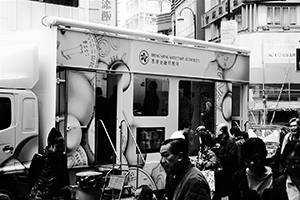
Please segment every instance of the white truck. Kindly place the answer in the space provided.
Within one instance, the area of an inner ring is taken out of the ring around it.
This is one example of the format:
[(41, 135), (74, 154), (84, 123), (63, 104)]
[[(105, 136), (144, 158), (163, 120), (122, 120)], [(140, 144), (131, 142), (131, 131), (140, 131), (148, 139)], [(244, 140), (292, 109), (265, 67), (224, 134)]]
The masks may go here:
[[(248, 120), (247, 115), (249, 75), (249, 51), (243, 48), (190, 39), (143, 32), (96, 24), (46, 16), (43, 22), (47, 27), (42, 29), (21, 31), (0, 35), (0, 42), (0, 153), (0, 193), (6, 194), (12, 199), (20, 199), (28, 196), (27, 173), (33, 154), (45, 147), (48, 133), (52, 127), (58, 128), (66, 138), (66, 152), (68, 156), (68, 166), (70, 170), (71, 183), (75, 185), (76, 173), (82, 171), (104, 171), (112, 165), (125, 166), (130, 171), (129, 182), (134, 188), (142, 184), (147, 184), (154, 190), (164, 190), (165, 174), (159, 163), (160, 157), (159, 151), (160, 143), (178, 129), (181, 117), (179, 95), (179, 89), (190, 100), (194, 109), (192, 115), (193, 129), (202, 124), (201, 115), (204, 103), (200, 94), (207, 92), (214, 103), (213, 132), (219, 123), (238, 124), (242, 125)], [(151, 82), (156, 82), (157, 104), (150, 113), (143, 112), (144, 97)], [(103, 100), (98, 102), (99, 93), (96, 88), (101, 88)]]

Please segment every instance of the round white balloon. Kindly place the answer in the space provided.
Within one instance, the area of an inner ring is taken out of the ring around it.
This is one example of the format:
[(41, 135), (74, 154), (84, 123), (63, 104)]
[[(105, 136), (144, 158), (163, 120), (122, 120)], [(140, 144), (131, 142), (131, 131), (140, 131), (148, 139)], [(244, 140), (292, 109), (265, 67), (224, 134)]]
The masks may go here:
[(82, 125), (87, 125), (91, 119), (92, 117), (94, 105), (94, 92), (92, 87), (86, 77), (82, 74), (78, 72), (70, 72), (69, 74), (68, 89), (68, 113), (74, 116), (79, 120)]
[[(70, 155), (74, 153), (79, 146), (82, 138), (82, 130), (80, 126), (81, 126), (78, 120), (75, 116), (71, 115), (68, 115), (67, 120), (67, 137), (66, 141), (67, 147), (67, 155)], [(63, 130), (63, 127), (62, 127), (64, 123), (60, 123), (60, 130)]]

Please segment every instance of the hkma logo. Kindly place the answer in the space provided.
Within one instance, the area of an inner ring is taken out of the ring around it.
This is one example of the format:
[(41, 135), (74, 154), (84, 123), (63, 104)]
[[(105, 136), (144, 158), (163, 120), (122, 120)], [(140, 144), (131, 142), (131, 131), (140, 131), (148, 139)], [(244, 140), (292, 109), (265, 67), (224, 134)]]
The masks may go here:
[(150, 57), (149, 59), (149, 54), (146, 50), (142, 50), (139, 55), (139, 59), (141, 63), (141, 64), (146, 65), (149, 61)]

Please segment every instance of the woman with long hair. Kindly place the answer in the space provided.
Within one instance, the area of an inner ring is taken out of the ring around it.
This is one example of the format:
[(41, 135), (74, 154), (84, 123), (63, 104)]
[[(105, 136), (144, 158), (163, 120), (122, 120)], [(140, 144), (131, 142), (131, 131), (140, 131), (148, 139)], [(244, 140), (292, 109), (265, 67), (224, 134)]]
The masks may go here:
[(212, 149), (214, 146), (214, 142), (210, 134), (207, 130), (200, 130), (199, 133), (200, 147), (197, 158), (196, 165), (200, 170), (214, 170), (219, 168), (219, 163), (216, 155), (212, 150)]

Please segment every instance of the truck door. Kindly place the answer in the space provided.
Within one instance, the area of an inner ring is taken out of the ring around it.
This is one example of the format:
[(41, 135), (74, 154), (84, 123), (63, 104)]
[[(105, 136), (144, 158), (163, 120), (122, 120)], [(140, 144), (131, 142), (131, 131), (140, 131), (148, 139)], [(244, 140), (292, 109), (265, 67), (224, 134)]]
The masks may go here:
[(123, 95), (118, 93), (118, 83), (121, 79), (121, 75), (111, 74), (109, 75), (105, 72), (65, 69), (59, 66), (57, 75), (58, 79), (57, 92), (57, 126), (62, 133), (64, 133), (66, 140), (66, 152), (68, 156), (68, 164), (69, 168), (80, 166), (91, 166), (97, 164), (111, 163), (116, 145), (117, 118), (117, 108), (119, 108), (121, 103), (118, 99)]
[(95, 86), (95, 137), (95, 149), (96, 165), (109, 164), (113, 163), (119, 155), (117, 152), (117, 141), (121, 138), (118, 138), (118, 128), (122, 114), (122, 101), (121, 101), (123, 94), (120, 88), (122, 77), (122, 75), (112, 74), (105, 74), (98, 71), (96, 75)]
[(15, 128), (11, 125), (13, 124), (12, 120), (12, 116), (13, 108), (12, 109), (13, 103), (13, 95), (9, 94), (0, 94), (0, 145), (0, 163), (1, 163), (10, 156), (11, 156), (14, 150), (15, 146)]

